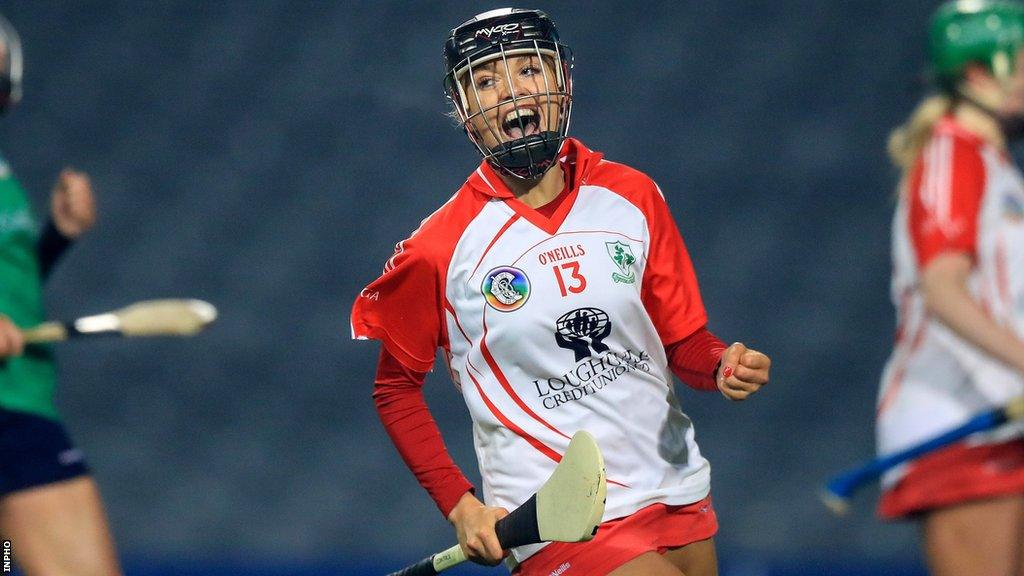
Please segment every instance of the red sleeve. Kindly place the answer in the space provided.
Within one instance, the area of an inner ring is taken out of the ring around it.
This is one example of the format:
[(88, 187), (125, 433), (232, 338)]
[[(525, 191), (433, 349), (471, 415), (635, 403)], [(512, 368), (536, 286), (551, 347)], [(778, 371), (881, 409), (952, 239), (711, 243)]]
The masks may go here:
[(718, 389), (716, 379), (718, 367), (727, 345), (705, 327), (701, 327), (693, 334), (680, 341), (665, 347), (670, 367), (675, 375), (690, 387), (700, 390), (714, 391)]
[(439, 266), (431, 259), (428, 252), (416, 246), (411, 239), (398, 244), (394, 255), (388, 261), (381, 276), (361, 291), (353, 307), (351, 321), (353, 339), (380, 339), (386, 350), (404, 365), (415, 371), (428, 372), (433, 366), (436, 349), (442, 341), (442, 292)]
[(683, 240), (660, 191), (652, 182), (653, 191), (647, 195), (646, 207), (642, 206), (646, 216), (650, 240), (647, 259), (642, 282), (641, 299), (664, 345), (682, 340), (707, 323), (707, 317), (700, 294), (695, 272)]
[(375, 382), (373, 397), (380, 418), (387, 432), (402, 458), (446, 518), (459, 500), (468, 491), (473, 491), (473, 487), (450, 457), (437, 426), (430, 413), (422, 393), (422, 387), (426, 374), (408, 368), (382, 347)]
[(909, 228), (919, 266), (923, 268), (934, 257), (945, 252), (962, 252), (974, 256), (977, 240), (977, 221), (986, 182), (984, 161), (979, 152), (977, 143), (957, 134), (939, 133), (926, 146), (911, 176), (909, 184)]

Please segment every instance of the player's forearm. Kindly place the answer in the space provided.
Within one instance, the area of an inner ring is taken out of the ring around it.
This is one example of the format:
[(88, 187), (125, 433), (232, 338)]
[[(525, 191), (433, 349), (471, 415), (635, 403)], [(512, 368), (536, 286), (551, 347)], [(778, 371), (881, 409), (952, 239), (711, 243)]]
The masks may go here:
[(714, 391), (718, 390), (716, 379), (717, 368), (726, 346), (720, 339), (703, 326), (693, 334), (682, 340), (666, 347), (666, 352), (670, 368), (679, 379), (689, 386), (699, 390)]
[(413, 370), (404, 365), (382, 347), (377, 368), (373, 397), (378, 414), (389, 436), (402, 458), (446, 518), (462, 496), (474, 489), (450, 457), (439, 430), (430, 413), (422, 392), (422, 387), (427, 373)]
[(925, 303), (928, 311), (962, 338), (994, 358), (1004, 363), (1019, 372), (1024, 373), (1024, 343), (1014, 331), (995, 322), (981, 306), (971, 296), (966, 285), (966, 275), (959, 270), (941, 269), (927, 270), (923, 276), (922, 284)]
[(414, 385), (378, 384), (373, 395), (379, 416), (388, 434), (403, 460), (446, 518), (462, 496), (473, 488), (449, 455), (438, 427), (430, 414), (419, 387)]

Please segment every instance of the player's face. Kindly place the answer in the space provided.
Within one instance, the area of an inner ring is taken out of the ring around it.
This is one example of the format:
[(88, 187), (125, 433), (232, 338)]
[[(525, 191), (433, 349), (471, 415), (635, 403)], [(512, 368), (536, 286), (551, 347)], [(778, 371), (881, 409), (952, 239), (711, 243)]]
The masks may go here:
[(554, 59), (535, 55), (512, 56), (506, 59), (498, 58), (473, 67), (472, 75), (467, 74), (463, 82), (470, 119), (467, 127), (477, 135), (483, 145), (489, 149), (499, 144), (547, 131), (557, 131), (560, 118), (560, 111), (564, 97), (554, 93), (561, 91), (554, 65)]

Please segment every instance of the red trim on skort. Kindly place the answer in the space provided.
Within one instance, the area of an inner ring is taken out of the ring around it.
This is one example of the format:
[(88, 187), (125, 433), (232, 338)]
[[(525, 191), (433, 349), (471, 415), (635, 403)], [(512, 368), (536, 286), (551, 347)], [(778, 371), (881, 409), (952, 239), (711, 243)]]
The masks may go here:
[(602, 523), (595, 538), (591, 541), (578, 543), (552, 543), (526, 560), (513, 572), (513, 576), (591, 576), (607, 574), (638, 556), (648, 552), (663, 554), (669, 550), (713, 537), (719, 528), (710, 495), (697, 503), (679, 506), (656, 504), (645, 507), (629, 516)]
[(1017, 439), (1005, 443), (974, 446), (967, 446), (962, 442), (923, 457), (912, 464), (907, 474), (892, 488), (884, 492), (878, 505), (878, 516), (888, 520), (904, 518), (932, 510), (976, 500), (1015, 494), (1024, 494), (1024, 439)]

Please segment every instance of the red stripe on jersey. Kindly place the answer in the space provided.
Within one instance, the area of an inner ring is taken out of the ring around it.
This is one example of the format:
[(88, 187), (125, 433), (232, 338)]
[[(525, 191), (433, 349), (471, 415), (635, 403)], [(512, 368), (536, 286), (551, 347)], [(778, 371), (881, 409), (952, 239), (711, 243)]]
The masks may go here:
[[(461, 383), (454, 370), (452, 364), (453, 355), (451, 351), (451, 342), (447, 320), (443, 318), (440, 322), (441, 330), (440, 345), (444, 352), (444, 356), (445, 364), (449, 374), (451, 381), (456, 389), (461, 391)], [(440, 296), (442, 303), (442, 309), (448, 305), (446, 296), (442, 293)], [(462, 328), (457, 325), (460, 330)], [(442, 317), (444, 313), (442, 310)]]
[(520, 408), (535, 420), (557, 434), (567, 439), (571, 438), (554, 427), (534, 412), (517, 394), (506, 377), (501, 370), (488, 348), (486, 342), (488, 330), (486, 322), (486, 310), (483, 319), (483, 325), (484, 331), (480, 343), (480, 351), (492, 372), (495, 376), (499, 383), (509, 396)]
[[(521, 428), (515, 424), (507, 417), (490, 401), (479, 382), (473, 375), (471, 370), (466, 371), (472, 381), (485, 404), (495, 417), (504, 425), (526, 441), (537, 450), (557, 463), (561, 461), (562, 455), (546, 445), (536, 438), (526, 432)], [(607, 483), (629, 489), (629, 485), (607, 478), (605, 479)], [(469, 367), (478, 373), (483, 373), (470, 361), (466, 361)]]
[(470, 276), (474, 275), (479, 268), (484, 258), (497, 241), (520, 217), (519, 215), (513, 215), (499, 230), (489, 243), (481, 255)]
[(886, 391), (876, 411), (876, 417), (879, 417), (891, 404), (894, 400), (898, 391), (901, 387), (906, 370), (910, 360), (923, 341), (926, 330), (926, 323), (922, 322), (911, 344), (910, 348), (906, 353), (898, 362), (887, 385)]
[(1000, 303), (1004, 314), (1014, 309), (1010, 293), (1008, 276), (1007, 274), (1005, 238), (1000, 234), (997, 238), (995, 260), (995, 266)]
[(936, 255), (947, 252), (974, 254), (977, 242), (977, 222), (986, 184), (985, 162), (981, 155), (982, 140), (961, 127), (951, 118), (945, 118), (937, 127), (933, 136), (919, 157), (909, 179), (909, 230), (919, 266), (923, 268)]
[[(886, 391), (876, 410), (876, 415), (880, 415), (891, 403), (902, 381), (910, 357), (919, 345), (923, 337), (924, 330), (923, 325), (914, 332), (910, 348), (900, 360), (887, 384)], [(898, 309), (899, 317), (897, 321), (897, 327), (895, 339), (895, 345), (898, 350), (903, 350), (909, 322), (909, 313), (912, 295), (910, 291), (906, 291), (901, 294)]]
[(456, 326), (464, 338), (468, 343), (472, 343), (469, 337), (461, 325), (459, 321), (456, 313), (453, 307), (446, 297), (444, 298), (443, 303), (445, 309), (452, 317), (455, 322)]
[[(561, 455), (526, 432), (505, 416), (490, 400), (484, 391), (478, 380), (473, 376), (472, 371), (466, 370), (485, 404), (494, 416), (505, 426), (526, 441), (537, 450), (557, 463), (561, 461)], [(468, 360), (469, 367), (478, 372), (481, 372)]]
[(911, 301), (912, 293), (909, 291), (905, 291), (901, 293), (899, 306), (897, 307), (898, 315), (895, 338), (895, 344), (898, 348), (902, 343), (904, 339), (909, 307)]

